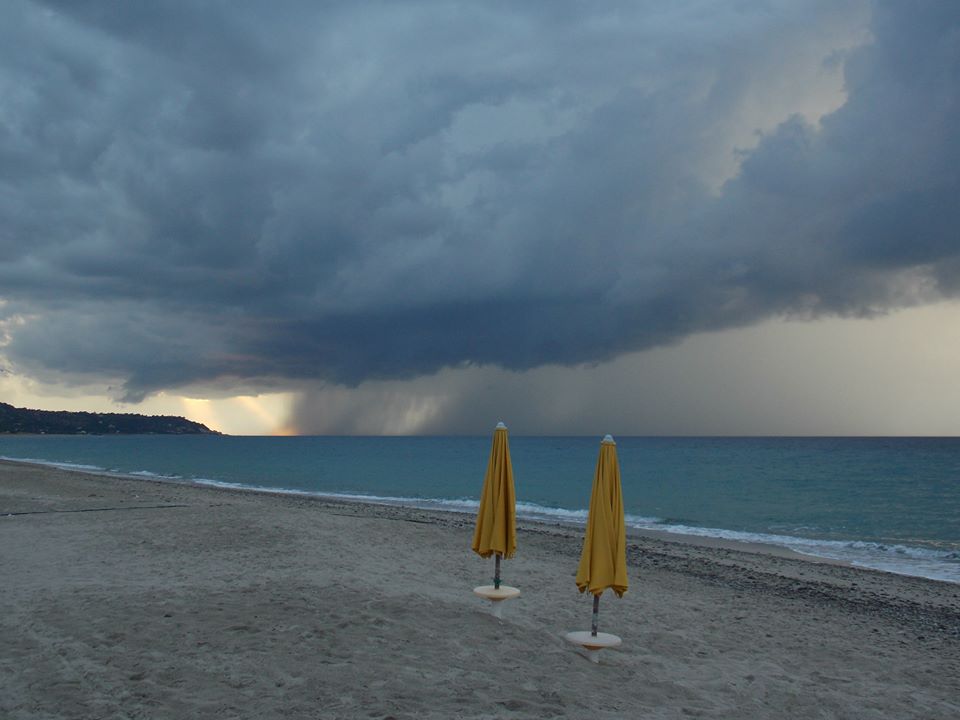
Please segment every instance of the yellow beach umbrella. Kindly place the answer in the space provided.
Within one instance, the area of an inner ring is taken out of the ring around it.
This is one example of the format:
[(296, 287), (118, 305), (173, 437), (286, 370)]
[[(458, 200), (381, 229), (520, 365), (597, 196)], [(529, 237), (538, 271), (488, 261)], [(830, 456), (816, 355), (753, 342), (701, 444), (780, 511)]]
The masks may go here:
[(481, 495), (472, 547), (473, 551), (485, 559), (495, 554), (496, 559), (494, 589), (500, 589), (500, 557), (512, 558), (516, 549), (515, 497), (513, 473), (510, 455), (507, 428), (501, 421), (496, 427)]
[(576, 579), (576, 584), (581, 592), (589, 591), (598, 598), (609, 587), (620, 597), (629, 589), (626, 566), (626, 536), (620, 472), (615, 442), (609, 434), (602, 440), (594, 478), (584, 542)]
[(621, 641), (615, 636), (601, 633), (599, 641), (597, 629), (600, 596), (609, 587), (620, 597), (629, 589), (626, 565), (626, 535), (620, 473), (615, 442), (609, 434), (602, 441), (594, 478), (584, 541), (576, 579), (577, 586), (581, 593), (588, 591), (593, 594), (593, 615), (591, 631), (589, 637), (584, 633), (570, 633), (567, 638), (592, 650), (619, 645)]

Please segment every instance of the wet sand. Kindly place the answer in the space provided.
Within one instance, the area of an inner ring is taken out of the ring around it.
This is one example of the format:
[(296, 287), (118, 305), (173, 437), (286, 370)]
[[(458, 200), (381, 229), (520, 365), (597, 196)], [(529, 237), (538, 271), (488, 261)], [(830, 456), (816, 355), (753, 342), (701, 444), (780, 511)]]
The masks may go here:
[(604, 651), (599, 664), (587, 662), (562, 637), (567, 631), (589, 629), (591, 600), (573, 585), (581, 539), (577, 529), (525, 523), (518, 533), (518, 557), (504, 563), (504, 581), (522, 590), (498, 622), (471, 588), (491, 581), (492, 565), (469, 552), (473, 519), (466, 516), (105, 477), (2, 461), (0, 475), (0, 718), (26, 718), (924, 718), (960, 718), (960, 585), (810, 561), (768, 548), (642, 535), (629, 538), (630, 591), (621, 599), (604, 594), (599, 628), (624, 638), (620, 649)]

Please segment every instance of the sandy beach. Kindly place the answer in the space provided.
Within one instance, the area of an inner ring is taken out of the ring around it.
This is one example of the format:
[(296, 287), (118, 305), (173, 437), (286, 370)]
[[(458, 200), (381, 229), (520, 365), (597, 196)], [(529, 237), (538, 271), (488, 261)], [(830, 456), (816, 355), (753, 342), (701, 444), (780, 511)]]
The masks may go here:
[(519, 530), (517, 558), (504, 563), (504, 581), (522, 590), (498, 622), (471, 588), (489, 582), (493, 566), (470, 553), (472, 517), (107, 477), (5, 462), (0, 464), (0, 718), (729, 718), (960, 718), (960, 586), (819, 562), (753, 548), (637, 535), (628, 538), (630, 589), (623, 599), (603, 595), (599, 629), (622, 636), (622, 648), (605, 651), (599, 664), (588, 663), (563, 638), (566, 631), (589, 629), (591, 600), (573, 585), (581, 539), (577, 529), (525, 523)]

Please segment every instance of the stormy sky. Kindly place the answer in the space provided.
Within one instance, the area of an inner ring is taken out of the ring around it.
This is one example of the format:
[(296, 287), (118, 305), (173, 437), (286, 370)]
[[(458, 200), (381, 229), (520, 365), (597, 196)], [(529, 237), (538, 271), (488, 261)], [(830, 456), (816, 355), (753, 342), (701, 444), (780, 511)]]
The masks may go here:
[[(586, 432), (609, 421), (625, 432), (907, 432), (901, 423), (875, 428), (876, 396), (892, 406), (942, 365), (905, 337), (955, 336), (960, 319), (960, 4), (950, 2), (775, 1), (581, 2), (124, 2), (8, 0), (0, 27), (0, 385), (17, 381), (21, 399), (71, 395), (134, 409), (159, 398), (286, 397), (275, 424), (296, 432), (478, 432), (512, 412), (525, 432)], [(836, 418), (835, 376), (864, 377), (856, 368), (889, 362), (899, 358), (843, 406), (844, 423), (816, 425), (816, 417)], [(922, 328), (873, 337), (903, 312), (915, 313)], [(819, 409), (790, 420), (816, 387)], [(803, 375), (797, 398), (776, 388)], [(945, 340), (937, 358), (960, 350)]]

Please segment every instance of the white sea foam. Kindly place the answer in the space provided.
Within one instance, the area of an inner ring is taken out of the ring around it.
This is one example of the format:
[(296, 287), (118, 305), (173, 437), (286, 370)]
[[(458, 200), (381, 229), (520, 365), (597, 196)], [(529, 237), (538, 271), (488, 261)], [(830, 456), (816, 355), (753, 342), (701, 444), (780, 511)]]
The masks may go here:
[(154, 472), (143, 470), (136, 471), (128, 472), (122, 474), (137, 477), (142, 477), (150, 479), (167, 480), (183, 480), (182, 476), (171, 474), (170, 475), (160, 474)]
[(184, 478), (178, 475), (164, 475), (145, 470), (125, 471), (101, 467), (96, 465), (56, 461), (25, 457), (0, 456), (0, 460), (4, 460), (57, 468), (68, 471), (83, 472), (116, 477), (125, 477), (142, 478), (165, 481), (183, 482)]
[(0, 460), (4, 460), (25, 463), (54, 467), (67, 470), (102, 473), (100, 472), (108, 472), (103, 468), (98, 466), (65, 462), (58, 462), (34, 458), (16, 457), (0, 456)]
[(627, 524), (637, 529), (646, 529), (684, 535), (722, 539), (779, 546), (807, 555), (846, 562), (856, 566), (900, 574), (960, 583), (960, 554), (955, 550), (941, 550), (900, 544), (859, 541), (818, 539), (784, 535), (746, 532), (675, 524), (651, 523), (631, 523)]

